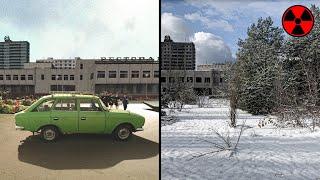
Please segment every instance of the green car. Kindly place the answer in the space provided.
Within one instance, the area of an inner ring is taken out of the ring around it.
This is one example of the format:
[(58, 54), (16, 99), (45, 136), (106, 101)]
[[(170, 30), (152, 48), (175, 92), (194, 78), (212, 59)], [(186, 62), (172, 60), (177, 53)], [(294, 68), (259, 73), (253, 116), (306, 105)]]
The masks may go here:
[(87, 133), (108, 134), (112, 134), (118, 140), (127, 140), (132, 134), (132, 132), (141, 131), (145, 122), (145, 118), (137, 114), (128, 111), (120, 110), (109, 110), (97, 96), (89, 95), (61, 94), (55, 94), (42, 97), (37, 102), (33, 103), (30, 107), (23, 111), (15, 114), (15, 122), (17, 130), (25, 130), (33, 132), (40, 132), (42, 138), (46, 141), (55, 141), (61, 134), (72, 133)]

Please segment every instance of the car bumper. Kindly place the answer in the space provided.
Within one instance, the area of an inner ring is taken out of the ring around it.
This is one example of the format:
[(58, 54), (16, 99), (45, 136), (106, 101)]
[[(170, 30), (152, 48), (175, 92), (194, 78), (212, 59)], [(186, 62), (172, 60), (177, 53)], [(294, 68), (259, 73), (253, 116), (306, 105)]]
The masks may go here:
[(25, 128), (21, 126), (15, 126), (15, 129), (18, 130), (24, 130)]
[(143, 131), (145, 129), (141, 128), (136, 128), (136, 131)]

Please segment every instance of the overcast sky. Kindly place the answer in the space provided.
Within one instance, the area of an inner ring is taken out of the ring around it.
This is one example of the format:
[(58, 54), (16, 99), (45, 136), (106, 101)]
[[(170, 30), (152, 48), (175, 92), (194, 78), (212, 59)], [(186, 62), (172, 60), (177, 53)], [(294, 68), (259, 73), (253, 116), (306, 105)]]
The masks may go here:
[(156, 0), (58, 0), (2, 0), (0, 6), (0, 37), (2, 42), (4, 36), (9, 35), (12, 40), (25, 40), (30, 42), (30, 60), (33, 61), (40, 58), (54, 57), (55, 58), (73, 58), (79, 56), (82, 58), (96, 58), (113, 56), (117, 57), (134, 56), (141, 56), (157, 58), (159, 54), (159, 2)]
[(306, 1), (308, 0), (296, 1), (291, 0), (286, 1), (282, 0), (276, 1), (257, 1), (243, 0), (242, 2), (230, 0), (163, 0), (161, 7), (161, 37), (163, 41), (165, 35), (169, 34), (174, 41), (193, 41), (196, 46), (197, 63), (200, 64), (218, 62), (223, 62), (234, 58), (238, 48), (237, 43), (239, 38), (245, 39), (248, 26), (257, 21), (259, 17), (264, 17), (271, 16), (276, 26), (281, 26), (281, 20), (283, 12), (289, 7), (296, 4), (300, 4), (309, 7), (313, 4), (320, 5), (320, 1)]

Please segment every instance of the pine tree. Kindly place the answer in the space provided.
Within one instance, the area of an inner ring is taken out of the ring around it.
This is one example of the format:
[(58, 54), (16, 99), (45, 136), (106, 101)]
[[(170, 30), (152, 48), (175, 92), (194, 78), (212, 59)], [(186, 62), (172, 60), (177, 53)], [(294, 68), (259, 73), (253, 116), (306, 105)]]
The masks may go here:
[(265, 19), (260, 18), (257, 23), (252, 24), (248, 29), (247, 33), (248, 37), (244, 40), (240, 39), (238, 43), (239, 49), (237, 55), (237, 76), (239, 76), (239, 85), (238, 89), (239, 99), (239, 107), (253, 114), (263, 114), (271, 112), (273, 108), (275, 108), (277, 104), (277, 91), (276, 84), (278, 72), (280, 53), (283, 46), (283, 32), (280, 28), (273, 26), (273, 20), (269, 17)]
[(287, 41), (285, 47), (286, 51), (285, 52), (286, 56), (283, 65), (283, 69), (284, 79), (283, 83), (284, 87), (287, 97), (287, 103), (290, 105), (298, 105), (305, 104), (314, 105), (319, 104), (320, 93), (320, 89), (319, 85), (320, 81), (320, 38), (320, 9), (313, 4), (310, 8), (314, 16), (314, 20), (315, 24), (311, 32), (307, 36), (295, 38), (296, 37), (290, 37)]

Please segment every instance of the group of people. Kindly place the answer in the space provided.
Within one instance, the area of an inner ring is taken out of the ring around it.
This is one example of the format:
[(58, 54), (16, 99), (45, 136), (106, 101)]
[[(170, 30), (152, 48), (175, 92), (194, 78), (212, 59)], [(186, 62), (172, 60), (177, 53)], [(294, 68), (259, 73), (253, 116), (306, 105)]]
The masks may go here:
[(128, 102), (129, 104), (127, 96), (125, 94), (121, 99), (117, 94), (115, 95), (111, 93), (103, 93), (100, 97), (103, 102), (108, 108), (113, 108), (111, 107), (115, 106), (117, 110), (119, 107), (119, 102), (122, 102), (122, 104), (125, 111), (127, 108)]

